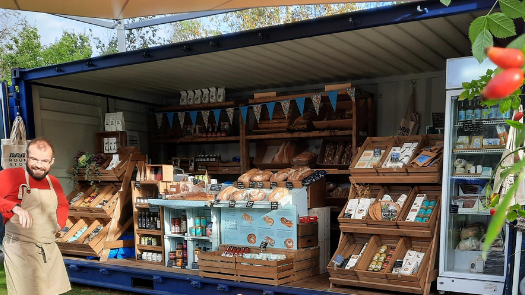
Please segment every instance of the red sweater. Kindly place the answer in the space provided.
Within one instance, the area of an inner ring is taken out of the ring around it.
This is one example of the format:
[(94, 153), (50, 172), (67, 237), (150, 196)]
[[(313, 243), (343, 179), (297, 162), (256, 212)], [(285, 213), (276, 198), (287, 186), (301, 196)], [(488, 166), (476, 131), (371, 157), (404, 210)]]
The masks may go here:
[[(26, 183), (25, 176), (25, 168), (19, 167), (21, 168), (11, 168), (0, 171), (0, 213), (2, 213), (4, 225), (14, 215), (11, 211), (17, 202), (19, 204), (23, 201), (18, 199), (18, 193), (20, 185)], [(58, 180), (53, 176), (49, 175), (58, 199), (57, 216), (57, 220), (61, 228), (64, 227), (68, 216), (69, 204)], [(48, 182), (46, 178), (42, 180), (38, 181), (29, 176), (29, 184), (31, 188), (40, 189), (50, 189)]]

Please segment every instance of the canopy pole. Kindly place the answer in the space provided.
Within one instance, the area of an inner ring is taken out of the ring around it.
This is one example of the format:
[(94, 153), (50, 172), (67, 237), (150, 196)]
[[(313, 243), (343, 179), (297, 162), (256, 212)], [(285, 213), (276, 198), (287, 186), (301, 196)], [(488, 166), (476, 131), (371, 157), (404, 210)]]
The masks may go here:
[(126, 33), (124, 24), (125, 23), (121, 20), (117, 22), (116, 30), (117, 29), (118, 48), (118, 52), (126, 52)]

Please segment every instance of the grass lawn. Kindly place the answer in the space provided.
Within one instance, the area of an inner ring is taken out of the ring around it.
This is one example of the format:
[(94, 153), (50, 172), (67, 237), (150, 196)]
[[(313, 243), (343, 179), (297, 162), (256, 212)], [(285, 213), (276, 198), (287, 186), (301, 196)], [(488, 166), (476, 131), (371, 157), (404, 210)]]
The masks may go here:
[[(77, 284), (72, 284), (72, 290), (64, 294), (71, 295), (89, 295), (93, 294), (94, 295), (105, 294), (128, 295), (133, 295), (138, 293), (127, 292), (104, 288), (100, 288), (92, 286)], [(4, 269), (3, 263), (0, 263), (0, 295), (7, 295), (6, 279)]]

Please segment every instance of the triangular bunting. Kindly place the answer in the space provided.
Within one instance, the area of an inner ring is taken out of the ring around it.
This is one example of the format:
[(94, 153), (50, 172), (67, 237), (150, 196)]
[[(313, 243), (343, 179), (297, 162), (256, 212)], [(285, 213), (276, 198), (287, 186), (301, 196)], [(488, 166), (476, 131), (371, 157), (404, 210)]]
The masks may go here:
[(246, 123), (248, 122), (246, 121), (247, 117), (248, 106), (243, 106), (241, 108), (240, 106), (240, 110), (244, 121)]
[(222, 109), (215, 109), (214, 111), (213, 109), (215, 119), (216, 121), (216, 125), (219, 126), (219, 121), (221, 110)]
[(233, 118), (234, 112), (234, 108), (228, 108), (226, 109), (228, 117), (230, 121), (230, 124), (233, 124)]
[(179, 112), (178, 115), (179, 122), (181, 126), (181, 130), (182, 129), (184, 128), (185, 114), (184, 112)]
[(197, 111), (191, 111), (189, 112), (190, 116), (190, 117), (194, 126), (195, 126), (197, 117)]
[(356, 95), (355, 87), (348, 87), (350, 88), (346, 88), (347, 93), (350, 97), (353, 100), (351, 101), (355, 101), (355, 93)]
[(297, 103), (299, 110), (301, 114), (302, 117), (303, 115), (304, 108), (305, 102), (305, 97), (300, 97), (295, 99)]
[(259, 121), (261, 113), (261, 106), (260, 104), (258, 105), (253, 105), (253, 108), (256, 119), (259, 124)]
[(281, 105), (286, 118), (287, 120), (289, 111), (290, 105), (290, 100), (284, 100), (286, 101), (281, 101)]
[(328, 92), (329, 99), (332, 105), (334, 111), (336, 110), (336, 106), (337, 100), (338, 90), (336, 90)]
[(173, 124), (174, 112), (170, 112), (166, 113), (167, 115), (170, 127), (171, 129), (173, 126)]
[(269, 114), (270, 121), (272, 120), (275, 104), (275, 102), (271, 102), (266, 104), (267, 106), (267, 107)]
[(162, 119), (163, 113), (158, 113), (154, 114), (156, 115), (156, 120), (159, 130), (161, 127), (162, 123)]
[(201, 112), (204, 122), (206, 130), (207, 130), (207, 127), (209, 119), (209, 115), (210, 111), (201, 111)]
[(316, 94), (311, 97), (317, 116), (318, 114), (319, 116), (319, 111), (321, 99), (322, 95), (320, 94)]

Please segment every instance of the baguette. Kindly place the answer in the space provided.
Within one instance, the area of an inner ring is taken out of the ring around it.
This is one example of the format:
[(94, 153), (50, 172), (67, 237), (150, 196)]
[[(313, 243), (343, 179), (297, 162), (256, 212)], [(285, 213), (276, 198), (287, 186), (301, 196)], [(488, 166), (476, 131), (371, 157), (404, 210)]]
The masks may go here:
[(284, 158), (284, 152), (287, 142), (283, 142), (280, 147), (278, 151), (272, 160), (272, 163), (282, 163), (282, 162)]
[(280, 187), (278, 187), (273, 190), (268, 197), (268, 201), (271, 202), (277, 202), (289, 194), (289, 193), (288, 189)]
[(288, 168), (284, 169), (283, 169), (272, 175), (270, 179), (271, 182), (277, 182), (284, 181), (288, 178), (290, 174), (294, 172), (295, 170)]
[(352, 144), (350, 143), (348, 143), (345, 148), (343, 156), (341, 162), (341, 164), (349, 165), (351, 163), (352, 153)]
[(340, 164), (343, 156), (344, 155), (345, 143), (341, 142), (340, 141), (337, 145), (335, 155), (333, 160), (333, 164)]

